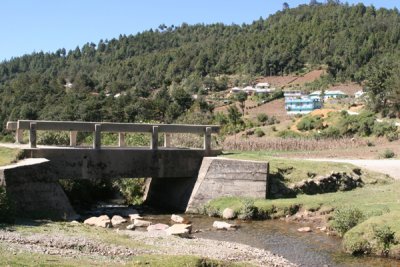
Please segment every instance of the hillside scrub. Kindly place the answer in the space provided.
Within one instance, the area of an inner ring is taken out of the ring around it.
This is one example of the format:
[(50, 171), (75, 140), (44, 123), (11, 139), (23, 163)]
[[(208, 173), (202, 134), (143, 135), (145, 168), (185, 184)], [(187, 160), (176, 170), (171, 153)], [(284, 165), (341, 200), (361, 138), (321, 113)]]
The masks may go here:
[[(208, 92), (218, 92), (236, 84), (227, 77), (234, 75), (248, 77), (301, 73), (306, 66), (325, 66), (330, 81), (342, 81), (351, 80), (359, 82), (367, 81), (366, 88), (371, 101), (369, 108), (375, 112), (385, 111), (383, 115), (399, 116), (398, 98), (399, 78), (399, 36), (400, 15), (396, 9), (375, 8), (371, 6), (342, 4), (336, 1), (329, 1), (325, 4), (305, 5), (280, 11), (266, 18), (260, 18), (249, 24), (238, 25), (210, 24), (168, 26), (152, 29), (133, 35), (121, 35), (117, 38), (92, 42), (68, 51), (64, 47), (50, 53), (37, 52), (8, 60), (0, 63), (0, 96), (2, 103), (0, 114), (0, 132), (5, 135), (5, 124), (7, 120), (32, 119), (79, 121), (104, 121), (137, 122), (155, 121), (171, 123), (187, 112), (194, 105), (203, 105), (203, 113), (212, 110), (212, 105), (205, 107), (204, 95)], [(191, 99), (194, 94), (198, 95), (198, 100)], [(323, 83), (312, 86), (324, 87)]]
[[(329, 112), (327, 118), (319, 115), (307, 115), (300, 120), (296, 125), (297, 129), (303, 132), (302, 138), (309, 138), (313, 139), (324, 138), (341, 138), (346, 137), (350, 138), (355, 136), (362, 137), (368, 137), (372, 136), (379, 137), (386, 137), (390, 142), (398, 139), (399, 132), (398, 131), (398, 127), (392, 123), (386, 122), (377, 122), (377, 116), (373, 112), (365, 111), (357, 115), (350, 115), (345, 111), (340, 112)], [(286, 136), (287, 134), (280, 133), (280, 136)]]

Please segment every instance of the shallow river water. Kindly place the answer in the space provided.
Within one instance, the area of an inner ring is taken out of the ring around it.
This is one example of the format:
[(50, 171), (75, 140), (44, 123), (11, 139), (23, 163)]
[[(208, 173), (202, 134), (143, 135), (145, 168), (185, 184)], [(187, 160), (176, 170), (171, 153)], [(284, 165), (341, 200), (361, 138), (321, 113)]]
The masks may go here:
[[(212, 229), (213, 222), (221, 219), (197, 215), (181, 215), (191, 220), (193, 227), (193, 232), (201, 231), (192, 235), (196, 237), (226, 241), (242, 243), (255, 247), (265, 249), (282, 256), (287, 259), (301, 266), (380, 266), (385, 267), (400, 266), (400, 261), (374, 257), (354, 257), (346, 254), (341, 251), (341, 240), (337, 237), (333, 237), (320, 232), (301, 233), (296, 230), (304, 224), (290, 223), (279, 220), (253, 221), (250, 222), (234, 221), (240, 225), (239, 230), (231, 231), (219, 231)], [(170, 215), (150, 214), (145, 213), (143, 218), (151, 220), (154, 223), (162, 223), (171, 224)], [(107, 212), (103, 209), (102, 213), (112, 215), (113, 212)]]

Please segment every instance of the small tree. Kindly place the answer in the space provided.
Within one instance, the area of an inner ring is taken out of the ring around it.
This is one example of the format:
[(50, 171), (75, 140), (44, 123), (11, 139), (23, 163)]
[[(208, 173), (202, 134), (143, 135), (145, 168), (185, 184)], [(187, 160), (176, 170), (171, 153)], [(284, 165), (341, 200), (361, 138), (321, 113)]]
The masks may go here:
[(245, 102), (246, 101), (248, 96), (246, 92), (238, 92), (240, 93), (236, 94), (236, 99), (239, 103), (239, 105), (242, 111), (242, 116), (244, 116)]
[(282, 7), (283, 9), (284, 10), (289, 9), (289, 4), (286, 2), (284, 2)]

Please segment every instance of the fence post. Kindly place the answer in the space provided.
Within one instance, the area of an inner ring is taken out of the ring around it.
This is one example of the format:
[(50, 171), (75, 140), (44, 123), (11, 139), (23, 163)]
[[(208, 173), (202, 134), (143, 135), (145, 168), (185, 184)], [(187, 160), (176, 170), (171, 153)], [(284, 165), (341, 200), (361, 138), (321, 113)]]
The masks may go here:
[(170, 147), (171, 145), (171, 134), (169, 133), (164, 133), (164, 147)]
[(206, 127), (204, 138), (204, 149), (206, 154), (210, 154), (209, 153), (211, 150), (211, 134), (212, 130), (211, 127)]
[(150, 149), (155, 150), (159, 149), (158, 148), (158, 126), (153, 126), (152, 129), (151, 144)]
[(101, 147), (101, 124), (95, 124), (95, 128), (93, 144), (93, 148), (96, 149), (100, 149)]
[(77, 143), (77, 131), (70, 131), (70, 146), (72, 147), (76, 147)]
[(30, 125), (29, 139), (30, 147), (32, 148), (36, 148), (37, 146), (37, 127), (36, 122), (31, 122)]
[(121, 132), (119, 132), (119, 147), (126, 147), (125, 138), (125, 133)]

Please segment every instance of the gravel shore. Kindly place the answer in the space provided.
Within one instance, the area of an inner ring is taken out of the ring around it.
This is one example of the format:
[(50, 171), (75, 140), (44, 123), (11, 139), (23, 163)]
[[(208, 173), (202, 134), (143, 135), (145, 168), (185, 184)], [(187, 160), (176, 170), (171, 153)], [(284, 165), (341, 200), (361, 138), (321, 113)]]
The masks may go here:
[[(296, 266), (285, 259), (281, 257), (264, 250), (237, 243), (209, 240), (195, 237), (189, 238), (183, 238), (172, 236), (167, 236), (162, 233), (153, 233), (137, 231), (113, 231), (117, 235), (127, 235), (136, 243), (138, 242), (147, 246), (140, 247), (132, 249), (127, 247), (110, 244), (106, 244), (100, 241), (85, 237), (69, 236), (58, 233), (40, 234), (36, 233), (28, 234), (4, 230), (0, 230), (0, 245), (6, 247), (8, 251), (14, 252), (18, 252), (22, 251), (42, 254), (57, 255), (74, 258), (85, 257), (103, 262), (118, 262), (123, 263), (129, 258), (133, 256), (146, 255), (193, 255), (232, 262), (247, 262), (259, 266)], [(148, 249), (149, 246), (154, 248)]]

